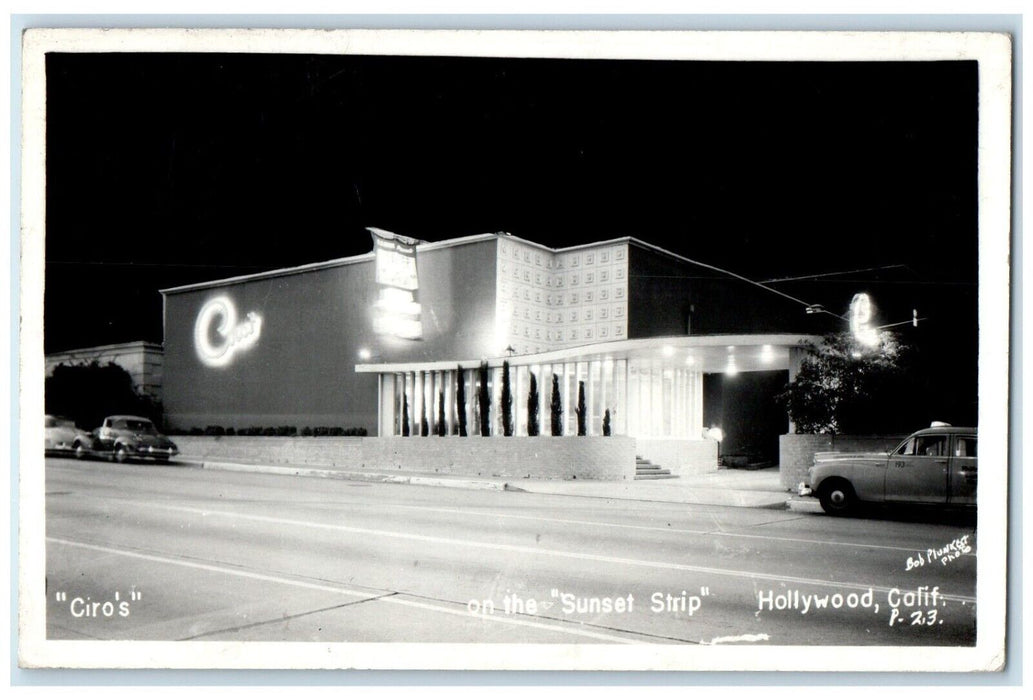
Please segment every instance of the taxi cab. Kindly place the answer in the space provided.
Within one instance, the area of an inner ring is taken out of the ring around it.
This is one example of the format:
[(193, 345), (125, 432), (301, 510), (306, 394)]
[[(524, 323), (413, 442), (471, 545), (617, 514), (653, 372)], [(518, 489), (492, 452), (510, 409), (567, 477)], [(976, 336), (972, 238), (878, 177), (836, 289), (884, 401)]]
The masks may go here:
[(957, 427), (935, 421), (929, 428), (917, 431), (905, 439), (890, 453), (816, 453), (813, 466), (808, 470), (808, 479), (798, 486), (800, 496), (817, 496), (824, 511), (834, 515), (849, 514), (861, 503), (909, 503), (958, 507), (975, 507), (977, 483), (977, 429), (973, 427)]

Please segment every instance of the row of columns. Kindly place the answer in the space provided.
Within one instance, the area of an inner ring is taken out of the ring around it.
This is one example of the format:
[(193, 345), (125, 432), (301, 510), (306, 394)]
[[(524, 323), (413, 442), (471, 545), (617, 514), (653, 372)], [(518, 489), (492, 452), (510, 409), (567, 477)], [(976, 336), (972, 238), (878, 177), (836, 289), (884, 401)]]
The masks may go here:
[[(534, 374), (537, 380), (539, 435), (551, 435), (551, 405), (553, 376), (557, 378), (562, 411), (562, 435), (576, 435), (579, 385), (584, 382), (587, 435), (602, 435), (605, 410), (610, 412), (611, 434), (650, 437), (700, 438), (702, 433), (702, 374), (643, 361), (629, 360), (593, 360), (586, 361), (528, 365), (510, 365), (510, 381), (513, 435), (527, 436), (530, 375)], [(425, 417), (430, 435), (438, 434), (439, 402), (443, 396), (445, 434), (458, 434), (457, 367), (449, 370), (396, 372), (379, 374), (380, 416), (379, 435), (402, 435), (402, 408), (407, 404), (410, 436), (419, 436)], [(464, 384), (467, 435), (480, 435), (479, 367), (463, 367), (462, 378)], [(488, 369), (490, 403), (489, 430), (492, 435), (503, 435), (501, 396), (503, 368), (497, 365)]]

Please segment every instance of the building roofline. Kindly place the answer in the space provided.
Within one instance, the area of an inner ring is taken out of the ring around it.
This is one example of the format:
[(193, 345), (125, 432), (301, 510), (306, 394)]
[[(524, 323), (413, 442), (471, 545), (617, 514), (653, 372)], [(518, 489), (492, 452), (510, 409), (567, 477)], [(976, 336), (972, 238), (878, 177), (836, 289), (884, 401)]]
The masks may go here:
[(159, 350), (163, 350), (163, 344), (156, 342), (139, 340), (120, 343), (53, 351), (45, 354), (47, 358), (66, 355), (83, 354), (87, 353), (92, 354), (122, 349), (140, 348), (141, 347)]
[[(673, 259), (734, 277), (738, 276), (722, 269), (678, 254), (656, 245), (631, 236), (626, 236), (570, 246), (555, 248), (508, 233), (499, 232), (477, 234), (439, 241), (423, 242), (416, 245), (417, 252), (435, 250), (504, 238), (511, 238), (524, 244), (554, 254), (558, 254), (610, 245), (621, 244), (633, 245), (646, 250), (667, 256)], [(291, 267), (172, 287), (158, 290), (163, 295), (221, 287), (239, 283), (280, 277), (368, 262), (375, 259), (374, 251), (362, 254)], [(747, 282), (757, 284), (744, 278), (740, 278)]]

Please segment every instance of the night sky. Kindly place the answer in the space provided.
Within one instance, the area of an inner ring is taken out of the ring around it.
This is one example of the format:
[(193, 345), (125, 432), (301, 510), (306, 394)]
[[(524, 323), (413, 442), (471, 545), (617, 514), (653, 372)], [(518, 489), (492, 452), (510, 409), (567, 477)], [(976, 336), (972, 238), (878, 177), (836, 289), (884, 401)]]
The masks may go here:
[(47, 212), (45, 351), (136, 340), (162, 341), (161, 288), (365, 253), (371, 249), (367, 225), (430, 241), (499, 230), (555, 247), (630, 235), (758, 280), (861, 270), (851, 274), (775, 284), (779, 289), (843, 313), (854, 292), (877, 287), (884, 322), (907, 320), (913, 305), (945, 334), (949, 322), (974, 328), (977, 269), (977, 65), (973, 62), (903, 63), (778, 63), (610, 61), (282, 55), (50, 54), (47, 61)]

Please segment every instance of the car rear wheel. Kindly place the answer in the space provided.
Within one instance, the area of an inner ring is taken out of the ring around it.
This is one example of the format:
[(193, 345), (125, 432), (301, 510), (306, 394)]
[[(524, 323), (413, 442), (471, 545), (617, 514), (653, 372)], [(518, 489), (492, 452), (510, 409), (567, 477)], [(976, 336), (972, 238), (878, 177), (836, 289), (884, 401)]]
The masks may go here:
[(829, 515), (845, 515), (855, 511), (857, 503), (857, 497), (850, 483), (842, 479), (825, 481), (820, 487), (818, 495), (823, 510)]

